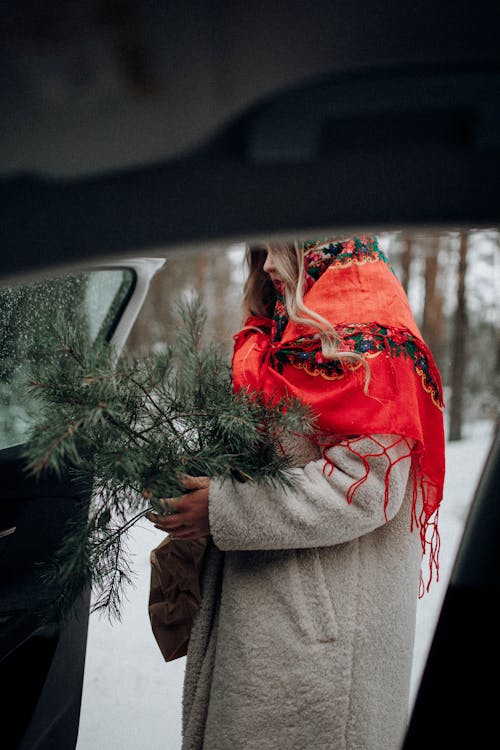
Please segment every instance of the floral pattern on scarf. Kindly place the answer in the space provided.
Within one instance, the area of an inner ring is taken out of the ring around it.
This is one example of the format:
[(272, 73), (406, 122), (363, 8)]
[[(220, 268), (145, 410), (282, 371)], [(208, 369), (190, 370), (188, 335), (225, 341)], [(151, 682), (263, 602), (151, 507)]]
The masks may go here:
[[(401, 356), (412, 360), (415, 371), (420, 377), (424, 390), (429, 393), (434, 404), (440, 409), (444, 409), (443, 396), (435, 372), (435, 367), (419, 340), (411, 333), (402, 329), (374, 324), (361, 324), (357, 325), (338, 325), (333, 328), (342, 340), (342, 351), (353, 351), (365, 357), (375, 357), (386, 351), (390, 356)], [(269, 364), (281, 374), (285, 365), (290, 365), (305, 370), (309, 375), (322, 377), (327, 380), (338, 380), (345, 376), (346, 370), (357, 369), (362, 366), (362, 362), (353, 363), (337, 359), (331, 360), (324, 359), (318, 337), (308, 337), (301, 340), (299, 349), (293, 346), (277, 348), (271, 355)]]

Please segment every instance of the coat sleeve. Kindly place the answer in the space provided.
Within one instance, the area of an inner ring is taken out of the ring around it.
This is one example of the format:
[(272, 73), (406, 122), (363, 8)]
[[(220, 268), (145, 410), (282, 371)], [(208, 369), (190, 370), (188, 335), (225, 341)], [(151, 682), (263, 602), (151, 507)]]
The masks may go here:
[[(363, 535), (384, 524), (396, 515), (404, 498), (410, 475), (411, 462), (408, 442), (395, 436), (373, 436), (356, 442), (356, 454), (346, 446), (337, 446), (327, 450), (328, 464), (324, 458), (308, 462), (304, 467), (293, 470), (297, 480), (297, 487), (293, 489), (267, 488), (250, 483), (238, 484), (228, 481), (211, 480), (209, 494), (209, 522), (214, 543), (220, 550), (262, 550), (329, 546), (346, 542)], [(347, 494), (353, 483), (365, 477), (353, 494), (352, 502), (347, 502)], [(386, 478), (388, 482), (388, 502), (384, 512)]]

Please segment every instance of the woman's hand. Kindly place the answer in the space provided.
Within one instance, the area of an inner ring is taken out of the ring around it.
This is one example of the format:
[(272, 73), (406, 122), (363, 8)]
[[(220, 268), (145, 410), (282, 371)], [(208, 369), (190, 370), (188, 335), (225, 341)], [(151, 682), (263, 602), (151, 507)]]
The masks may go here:
[(183, 475), (180, 480), (189, 492), (179, 498), (171, 498), (166, 501), (167, 508), (176, 509), (172, 515), (164, 516), (151, 512), (145, 515), (149, 520), (154, 523), (156, 528), (167, 532), (172, 536), (179, 539), (197, 539), (210, 535), (208, 508), (208, 503), (210, 479), (206, 477), (195, 477), (187, 475)]

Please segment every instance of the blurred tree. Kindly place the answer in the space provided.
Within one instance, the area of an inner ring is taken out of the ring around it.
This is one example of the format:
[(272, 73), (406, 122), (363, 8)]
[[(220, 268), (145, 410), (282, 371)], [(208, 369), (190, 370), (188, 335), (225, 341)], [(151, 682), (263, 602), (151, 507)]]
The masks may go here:
[(453, 321), (453, 327), (451, 351), (451, 362), (450, 377), (451, 395), (448, 440), (453, 441), (460, 440), (462, 436), (465, 372), (466, 368), (468, 322), (466, 292), (466, 275), (469, 240), (468, 232), (461, 231), (459, 237), (459, 258), (457, 270), (457, 282), (456, 305)]
[(235, 246), (206, 249), (169, 256), (164, 267), (154, 278), (142, 310), (135, 323), (127, 341), (126, 350), (131, 353), (143, 355), (163, 350), (167, 342), (171, 341), (175, 331), (176, 305), (184, 299), (198, 295), (207, 313), (206, 333), (220, 344), (229, 357), (232, 349), (232, 336), (240, 326), (242, 314), (241, 310), (242, 284), (236, 277), (235, 268), (242, 259), (242, 251), (235, 251)]
[(402, 250), (400, 258), (401, 266), (401, 282), (406, 293), (408, 294), (410, 279), (410, 272), (413, 253), (413, 236), (402, 232), (401, 238), (402, 246)]
[(437, 362), (439, 369), (443, 369), (444, 327), (443, 294), (440, 285), (440, 235), (430, 235), (422, 240), (425, 261), (424, 270), (424, 298), (421, 329), (422, 334)]
[(192, 280), (188, 272), (193, 259), (189, 255), (185, 258), (179, 259), (174, 256), (167, 259), (164, 267), (152, 280), (149, 291), (140, 314), (136, 320), (127, 340), (126, 351), (141, 356), (165, 349), (168, 333), (175, 330), (175, 317), (174, 302), (187, 291), (187, 286)]
[(499, 309), (498, 302), (500, 298), (500, 251), (499, 242), (500, 236), (497, 231), (491, 230), (486, 232), (471, 232), (469, 237), (467, 282), (468, 339), (466, 381), (464, 389), (465, 395), (465, 421), (469, 422), (479, 418), (497, 419), (499, 414), (500, 372), (498, 353), (500, 345)]

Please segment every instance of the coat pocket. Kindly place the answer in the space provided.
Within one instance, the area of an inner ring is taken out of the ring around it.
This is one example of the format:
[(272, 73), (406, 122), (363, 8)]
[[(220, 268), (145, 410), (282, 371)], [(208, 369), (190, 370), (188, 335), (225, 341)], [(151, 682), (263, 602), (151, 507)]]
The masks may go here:
[(326, 581), (319, 549), (305, 549), (297, 551), (297, 561), (300, 585), (302, 589), (303, 597), (309, 615), (308, 619), (311, 630), (311, 636), (318, 642), (327, 642), (334, 641), (338, 636), (338, 624), (330, 592)]

